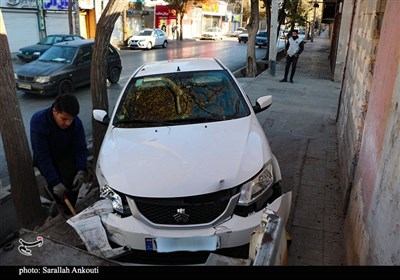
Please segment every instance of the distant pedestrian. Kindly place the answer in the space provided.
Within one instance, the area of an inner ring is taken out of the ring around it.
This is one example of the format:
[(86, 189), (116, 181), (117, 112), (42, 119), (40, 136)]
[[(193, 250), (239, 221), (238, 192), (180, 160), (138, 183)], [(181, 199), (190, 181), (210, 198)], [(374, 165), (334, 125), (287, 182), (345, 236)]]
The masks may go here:
[(292, 30), (292, 33), (288, 40), (288, 41), (285, 47), (286, 55), (287, 53), (286, 60), (285, 71), (284, 78), (279, 82), (287, 82), (289, 71), (290, 66), (291, 66), (290, 83), (293, 83), (293, 78), (295, 73), (299, 55), (303, 52), (304, 48), (304, 41), (300, 38), (298, 36), (298, 30)]
[(175, 39), (175, 34), (176, 28), (177, 28), (175, 24), (171, 27), (172, 35), (173, 39)]
[(165, 32), (166, 32), (166, 28), (167, 30), (165, 23), (162, 23), (161, 30)]
[(85, 179), (87, 168), (87, 162), (88, 152), (84, 128), (82, 123), (78, 116), (79, 110), (79, 105), (78, 101), (74, 95), (66, 94), (58, 96), (50, 107), (36, 112), (32, 117), (30, 123), (31, 142), (33, 153), (34, 166), (36, 166), (45, 179), (49, 190), (53, 195), (57, 203), (63, 204), (65, 194), (74, 206), (80, 188)]

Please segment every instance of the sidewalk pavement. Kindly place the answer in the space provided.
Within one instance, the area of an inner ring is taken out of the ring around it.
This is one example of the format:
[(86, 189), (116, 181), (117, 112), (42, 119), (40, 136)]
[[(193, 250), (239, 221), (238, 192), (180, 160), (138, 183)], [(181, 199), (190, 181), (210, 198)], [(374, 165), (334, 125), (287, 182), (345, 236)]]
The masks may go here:
[(257, 115), (268, 137), (272, 151), (275, 155), (280, 165), (282, 176), (282, 188), (284, 192), (292, 190), (292, 206), (287, 228), (292, 238), (289, 248), (289, 254), (288, 265), (345, 265), (343, 235), (344, 217), (339, 204), (340, 195), (338, 173), (336, 116), (341, 83), (331, 81), (330, 75), (329, 56), (330, 41), (325, 32), (311, 42), (307, 41), (304, 51), (299, 58), (293, 84), (288, 82), (278, 82), (284, 77), (285, 58), (276, 63), (276, 74), (273, 78), (266, 70), (254, 79), (241, 79), (245, 90), (252, 102), (262, 95), (272, 95), (272, 107)]
[[(276, 63), (275, 76), (271, 76), (267, 70), (254, 78), (238, 78), (253, 104), (258, 97), (265, 95), (273, 95), (273, 105), (267, 110), (257, 115), (266, 133), (273, 151), (280, 165), (282, 176), (282, 188), (284, 192), (292, 191), (292, 205), (290, 217), (286, 228), (292, 238), (289, 248), (288, 264), (293, 266), (312, 265), (344, 265), (343, 229), (344, 219), (339, 206), (339, 187), (337, 159), (336, 113), (341, 83), (330, 81), (330, 75), (328, 53), (330, 42), (323, 32), (322, 36), (314, 38), (314, 43), (306, 42), (304, 51), (299, 58), (294, 83), (281, 83), (285, 65), (285, 58)], [(76, 261), (72, 261), (71, 255), (78, 256), (82, 265), (113, 265), (112, 260), (98, 259), (87, 253), (84, 244), (75, 231), (66, 222), (66, 218), (60, 214), (54, 218), (50, 218), (39, 228), (34, 231), (38, 235), (43, 237), (46, 246), (51, 245), (53, 258), (45, 257), (46, 254), (36, 254), (32, 248), (33, 256), (27, 257), (21, 255), (17, 250), (18, 240), (14, 239), (15, 247), (6, 252), (2, 247), (0, 254), (0, 265), (76, 265)], [(93, 190), (84, 205), (88, 205), (97, 198), (97, 193)]]

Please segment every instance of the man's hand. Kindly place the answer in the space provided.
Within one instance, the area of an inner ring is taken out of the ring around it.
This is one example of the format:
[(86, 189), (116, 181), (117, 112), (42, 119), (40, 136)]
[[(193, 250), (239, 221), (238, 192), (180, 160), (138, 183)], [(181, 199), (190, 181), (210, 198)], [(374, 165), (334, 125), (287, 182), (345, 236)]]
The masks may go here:
[(62, 202), (64, 199), (64, 195), (67, 191), (67, 188), (61, 183), (60, 183), (55, 186), (54, 185), (53, 192), (55, 196), (57, 196)]
[(73, 181), (73, 187), (74, 187), (73, 191), (75, 191), (79, 190), (82, 185), (84, 181), (85, 176), (85, 172), (81, 170), (82, 171), (78, 171)]

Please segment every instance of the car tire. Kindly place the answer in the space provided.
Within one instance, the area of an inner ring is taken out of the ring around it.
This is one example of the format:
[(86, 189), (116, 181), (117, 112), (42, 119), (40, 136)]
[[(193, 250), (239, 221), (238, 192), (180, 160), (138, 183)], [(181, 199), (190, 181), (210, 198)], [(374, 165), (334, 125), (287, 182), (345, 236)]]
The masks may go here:
[(115, 84), (119, 81), (120, 77), (121, 71), (118, 67), (113, 67), (115, 68), (111, 69), (108, 79), (108, 80), (111, 84)]
[(148, 50), (152, 49), (153, 46), (151, 42), (148, 42), (146, 46), (146, 47)]
[(168, 42), (165, 40), (162, 46), (163, 48), (167, 48)]
[(63, 80), (59, 83), (58, 90), (58, 94), (62, 94), (71, 93), (73, 92), (73, 86), (71, 81), (69, 80)]

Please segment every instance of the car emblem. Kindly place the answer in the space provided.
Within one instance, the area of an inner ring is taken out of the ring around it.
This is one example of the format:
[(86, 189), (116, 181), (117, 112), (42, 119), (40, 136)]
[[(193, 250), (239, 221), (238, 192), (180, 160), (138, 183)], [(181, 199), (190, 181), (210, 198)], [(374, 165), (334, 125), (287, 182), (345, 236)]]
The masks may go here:
[(177, 213), (173, 215), (174, 218), (177, 223), (186, 223), (189, 219), (189, 215), (187, 214), (186, 213), (184, 208), (179, 208), (175, 211), (177, 211)]

